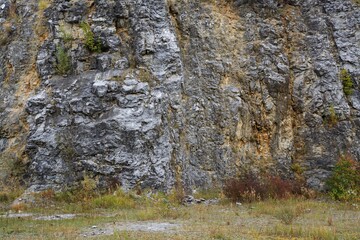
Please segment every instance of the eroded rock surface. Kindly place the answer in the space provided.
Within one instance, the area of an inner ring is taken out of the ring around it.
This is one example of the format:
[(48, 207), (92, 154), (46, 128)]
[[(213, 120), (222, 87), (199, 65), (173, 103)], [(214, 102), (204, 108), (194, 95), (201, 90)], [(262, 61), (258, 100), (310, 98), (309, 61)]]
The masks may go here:
[[(216, 186), (224, 180), (245, 170), (257, 173), (264, 171), (275, 172), (290, 178), (294, 176), (294, 166), (300, 166), (309, 186), (320, 189), (341, 154), (348, 152), (356, 159), (360, 160), (360, 93), (359, 89), (360, 61), (359, 31), (360, 13), (358, 5), (349, 0), (266, 1), (130, 0), (65, 1), (55, 0), (45, 7), (39, 8), (36, 1), (16, 1), (0, 0), (0, 30), (7, 34), (1, 37), (0, 66), (0, 151), (25, 160), (26, 172), (26, 183), (32, 192), (52, 188), (57, 190), (77, 184), (87, 175), (96, 179), (100, 188), (106, 188), (113, 184), (121, 184), (124, 188), (143, 187), (170, 189), (177, 182), (187, 189)], [(344, 68), (350, 74), (354, 85), (352, 95), (345, 96), (339, 73)], [(94, 46), (99, 46), (95, 52), (86, 43), (89, 39), (84, 30), (84, 22), (92, 30)], [(66, 58), (71, 66), (64, 72), (60, 71), (62, 65), (66, 67)], [(64, 51), (63, 62), (59, 56), (59, 49)], [(19, 154), (13, 154), (15, 148)]]

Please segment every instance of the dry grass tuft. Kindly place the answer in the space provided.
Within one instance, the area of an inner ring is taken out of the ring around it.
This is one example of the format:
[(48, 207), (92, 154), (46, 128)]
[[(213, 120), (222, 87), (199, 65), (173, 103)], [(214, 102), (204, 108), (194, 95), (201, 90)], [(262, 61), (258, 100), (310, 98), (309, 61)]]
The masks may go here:
[(327, 240), (335, 240), (339, 239), (337, 236), (335, 229), (324, 227), (315, 228), (311, 227), (307, 228), (296, 226), (298, 227), (291, 226), (277, 225), (273, 228), (269, 229), (267, 229), (267, 233), (274, 236), (281, 237), (289, 239), (306, 239)]
[(24, 203), (18, 203), (11, 205), (10, 209), (16, 212), (22, 212), (28, 209), (28, 205)]

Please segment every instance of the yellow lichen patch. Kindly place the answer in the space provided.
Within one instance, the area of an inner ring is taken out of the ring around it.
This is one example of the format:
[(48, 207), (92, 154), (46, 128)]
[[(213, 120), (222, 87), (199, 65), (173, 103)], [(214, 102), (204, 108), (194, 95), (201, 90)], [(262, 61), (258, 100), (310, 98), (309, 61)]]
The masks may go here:
[(10, 78), (10, 77), (14, 71), (14, 68), (11, 63), (7, 62), (6, 65), (6, 75), (4, 81), (4, 87), (5, 87), (9, 84)]
[(38, 6), (37, 17), (38, 15), (36, 22), (34, 26), (34, 30), (36, 34), (37, 34), (39, 38), (37, 39), (41, 42), (43, 42), (48, 38), (49, 32), (48, 34), (48, 29), (46, 25), (46, 20), (44, 17), (44, 10), (50, 6), (52, 2), (51, 0), (41, 0), (38, 2)]
[(236, 129), (236, 138), (235, 140), (239, 141), (243, 141), (248, 142), (252, 136), (253, 133), (252, 130), (250, 123), (251, 119), (249, 114), (244, 114), (240, 120), (238, 121)]
[(237, 61), (239, 55), (240, 56), (246, 57), (244, 46), (245, 48), (246, 44), (244, 44), (243, 35), (244, 32), (239, 27), (241, 24), (241, 20), (237, 17), (231, 15), (232, 12), (230, 10), (225, 13), (221, 7), (217, 6), (213, 6), (211, 14), (211, 19), (213, 19), (213, 31), (209, 37), (216, 38), (218, 43), (222, 45), (218, 49), (218, 56), (215, 58), (220, 62), (224, 61), (224, 59), (231, 59), (230, 67), (222, 76), (220, 85), (221, 87), (230, 85), (240, 87), (240, 82), (245, 79), (246, 76), (245, 73), (238, 68), (239, 64)]
[(47, 31), (44, 31), (40, 36), (39, 34), (39, 38), (40, 42), (43, 42), (48, 38), (49, 34)]
[(225, 74), (221, 79), (220, 83), (220, 87), (224, 89), (224, 87), (231, 85), (231, 86), (235, 86), (240, 88), (241, 87), (240, 84), (243, 79), (245, 79), (246, 75), (243, 71), (235, 71), (233, 72), (228, 73), (230, 74)]
[(237, 20), (236, 21), (240, 19), (239, 15), (237, 14), (233, 8), (232, 4), (224, 1), (210, 0), (206, 0), (208, 1), (202, 1), (204, 4), (209, 5), (211, 6), (212, 10), (213, 11), (221, 14), (221, 15), (233, 20)]
[(52, 1), (48, 0), (39, 0), (38, 5), (38, 9), (39, 11), (43, 11), (50, 6), (50, 5)]
[(0, 36), (0, 46), (3, 46), (7, 44), (9, 40), (9, 36), (11, 32), (11, 26), (12, 26), (10, 22), (6, 21), (5, 21), (2, 26), (3, 30), (3, 32)]
[[(8, 121), (10, 125), (8, 127), (13, 129), (12, 132), (17, 132), (16, 130), (23, 132), (28, 132), (28, 127), (26, 119), (24, 115), (24, 110), (25, 104), (30, 95), (40, 84), (40, 80), (35, 70), (31, 70), (22, 76), (20, 79), (19, 84), (17, 90), (15, 94), (17, 100), (17, 104), (15, 104), (10, 113), (8, 117), (9, 121)], [(14, 126), (17, 126), (15, 130)]]
[(230, 84), (230, 80), (229, 76), (225, 75), (221, 80), (220, 85), (222, 87), (226, 86)]
[(25, 153), (27, 132), (29, 131), (29, 127), (26, 119), (26, 115), (24, 110), (25, 104), (27, 100), (31, 94), (40, 84), (40, 80), (37, 73), (35, 69), (35, 64), (30, 69), (21, 76), (19, 81), (17, 90), (15, 94), (17, 101), (10, 110), (7, 120), (6, 124), (1, 128), (7, 133), (8, 137), (8, 147), (4, 152), (11, 155), (17, 161), (22, 165), (28, 161), (28, 157)]
[[(217, 35), (222, 38), (225, 42), (226, 43), (234, 44), (235, 45), (232, 49), (232, 51), (237, 51), (243, 48), (241, 44), (243, 32), (242, 29), (239, 29), (239, 24), (241, 20), (234, 12), (230, 10), (225, 12), (223, 8), (218, 6), (214, 6), (212, 9), (212, 17), (214, 20), (214, 29), (215, 35)], [(230, 44), (228, 47), (231, 46)], [(232, 8), (227, 8), (230, 9)]]
[(256, 134), (255, 137), (258, 144), (257, 145), (257, 154), (261, 156), (265, 156), (267, 158), (270, 154), (270, 143), (271, 137), (270, 137), (268, 132), (260, 132)]
[(18, 20), (18, 16), (16, 11), (17, 7), (16, 5), (16, 1), (12, 1), (9, 8), (8, 17), (9, 19), (13, 19)]
[(16, 94), (14, 95), (17, 97), (18, 101), (23, 103), (27, 100), (29, 96), (40, 84), (40, 79), (36, 70), (35, 64), (33, 64), (29, 70), (24, 74), (20, 77), (19, 83)]
[(287, 36), (283, 38), (287, 40), (284, 46), (284, 51), (291, 59), (291, 56), (293, 52), (303, 48), (304, 43), (303, 40), (305, 36), (305, 34), (299, 31), (299, 29), (292, 27), (291, 26), (289, 30), (289, 25), (292, 26), (296, 20), (295, 17), (301, 15), (301, 11), (300, 8), (288, 5), (286, 5), (283, 10), (282, 13), (282, 22), (283, 26), (287, 26), (284, 29), (284, 35), (288, 35)]

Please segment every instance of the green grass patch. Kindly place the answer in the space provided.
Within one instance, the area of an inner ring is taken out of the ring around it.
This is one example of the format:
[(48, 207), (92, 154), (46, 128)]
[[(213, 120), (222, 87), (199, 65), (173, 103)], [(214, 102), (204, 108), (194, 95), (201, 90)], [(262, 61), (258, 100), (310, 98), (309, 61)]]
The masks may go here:
[(80, 22), (80, 27), (82, 30), (84, 34), (84, 43), (87, 49), (92, 52), (101, 52), (102, 50), (102, 45), (100, 40), (95, 38), (94, 34), (91, 29), (90, 25), (86, 22), (82, 22), (81, 24)]
[(116, 209), (131, 209), (135, 208), (137, 204), (135, 199), (129, 194), (125, 194), (125, 193), (119, 190), (113, 194), (109, 195), (100, 196), (95, 198), (91, 200), (91, 204), (95, 207), (99, 208)]
[(61, 46), (57, 46), (56, 49), (55, 55), (56, 59), (55, 69), (57, 74), (64, 75), (70, 72), (71, 68), (71, 59), (67, 50)]
[(354, 88), (352, 79), (350, 73), (345, 69), (341, 69), (340, 72), (340, 80), (342, 81), (343, 87), (343, 91), (346, 96), (351, 96), (349, 95), (353, 94)]

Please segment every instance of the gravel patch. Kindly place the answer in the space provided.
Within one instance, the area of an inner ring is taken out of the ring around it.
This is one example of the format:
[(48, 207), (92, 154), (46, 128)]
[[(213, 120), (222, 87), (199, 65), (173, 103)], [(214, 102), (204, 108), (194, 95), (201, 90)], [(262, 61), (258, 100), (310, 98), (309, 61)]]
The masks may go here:
[(30, 213), (7, 213), (9, 214), (0, 215), (0, 217), (5, 218), (26, 218), (33, 217), (34, 214)]
[(74, 214), (57, 214), (57, 215), (41, 216), (35, 217), (32, 219), (37, 220), (55, 220), (72, 219), (76, 217), (76, 215)]
[(181, 228), (181, 224), (177, 223), (163, 222), (133, 222), (131, 223), (119, 223), (107, 224), (101, 227), (95, 226), (93, 226), (83, 231), (81, 235), (84, 237), (87, 237), (103, 235), (113, 235), (115, 231), (133, 231), (156, 232), (162, 232), (173, 233), (177, 231), (180, 226)]
[(74, 214), (64, 214), (46, 215), (40, 215), (32, 213), (7, 213), (9, 214), (0, 215), (0, 217), (5, 218), (30, 218), (34, 220), (43, 220), (47, 221), (54, 220), (73, 219), (74, 218), (78, 215)]

